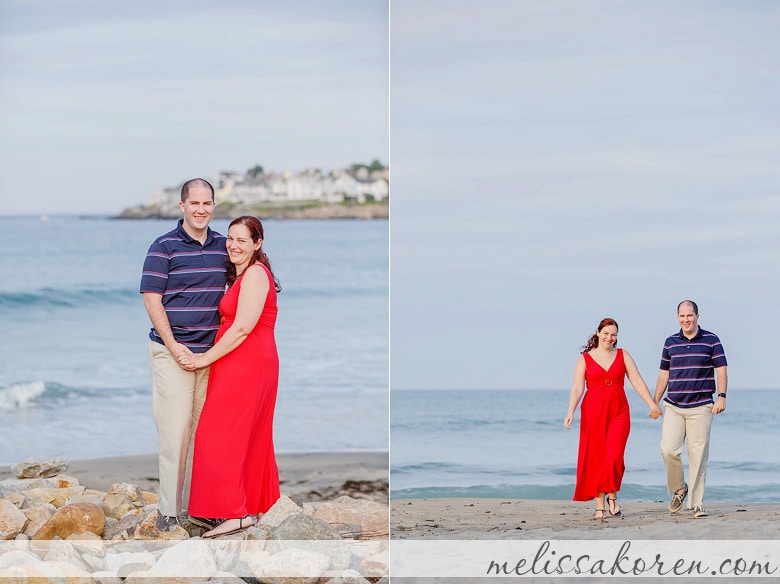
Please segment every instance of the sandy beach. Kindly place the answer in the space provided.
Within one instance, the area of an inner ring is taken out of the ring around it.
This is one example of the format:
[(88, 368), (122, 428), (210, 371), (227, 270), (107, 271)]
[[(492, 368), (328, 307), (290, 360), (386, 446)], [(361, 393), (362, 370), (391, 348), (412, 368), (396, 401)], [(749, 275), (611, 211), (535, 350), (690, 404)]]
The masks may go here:
[(622, 517), (608, 517), (605, 521), (592, 520), (596, 503), (546, 500), (474, 499), (453, 498), (449, 499), (400, 499), (391, 501), (391, 539), (453, 539), (466, 540), (533, 539), (537, 540), (550, 539), (560, 540), (575, 539), (639, 539), (643, 540), (696, 539), (780, 539), (780, 504), (764, 503), (704, 503), (709, 515), (695, 520), (686, 508), (674, 515), (668, 511), (668, 502), (622, 502)]
[[(279, 469), (282, 495), (298, 497), (306, 501), (317, 501), (344, 495), (359, 496), (379, 502), (387, 502), (388, 466), (388, 452), (342, 452), (326, 453), (311, 453), (277, 454), (277, 462)], [(113, 483), (129, 483), (137, 485), (141, 490), (155, 493), (159, 492), (158, 466), (156, 453), (95, 459), (70, 461), (67, 474), (78, 479), (81, 484), (93, 489), (107, 491)], [(0, 480), (13, 477), (10, 467), (0, 467)]]

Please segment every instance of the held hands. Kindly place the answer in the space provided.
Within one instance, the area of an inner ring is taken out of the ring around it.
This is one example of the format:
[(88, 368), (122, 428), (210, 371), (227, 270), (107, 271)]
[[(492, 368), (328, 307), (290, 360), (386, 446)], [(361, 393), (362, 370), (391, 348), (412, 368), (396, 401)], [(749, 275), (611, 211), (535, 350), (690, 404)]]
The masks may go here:
[(195, 356), (180, 355), (177, 360), (180, 367), (186, 371), (195, 371), (196, 367), (195, 366)]
[(656, 419), (664, 414), (663, 413), (661, 409), (657, 403), (653, 402), (653, 404), (650, 408), (649, 414), (649, 418)]
[(190, 362), (194, 357), (194, 355), (190, 349), (184, 345), (177, 343), (168, 349), (171, 353), (171, 354), (182, 369), (189, 370), (185, 367), (184, 363)]
[(204, 358), (200, 355), (196, 355), (193, 357), (183, 357), (179, 360), (179, 364), (181, 368), (187, 371), (194, 371), (198, 370), (208, 366)]
[(177, 357), (177, 361), (180, 367), (186, 371), (194, 371), (209, 366), (202, 354), (193, 354), (190, 352), (189, 354), (183, 353)]

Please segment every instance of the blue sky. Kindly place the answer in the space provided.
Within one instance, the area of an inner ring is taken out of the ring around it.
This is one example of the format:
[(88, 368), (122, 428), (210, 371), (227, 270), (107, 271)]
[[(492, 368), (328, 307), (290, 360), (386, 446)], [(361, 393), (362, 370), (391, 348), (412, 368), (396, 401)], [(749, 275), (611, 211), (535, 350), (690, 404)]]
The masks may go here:
[(0, 3), (0, 197), (2, 214), (37, 213), (117, 213), (127, 206), (146, 203), (161, 186), (174, 186), (193, 176), (215, 177), (220, 170), (244, 171), (258, 163), (273, 171), (298, 171), (312, 166), (327, 170), (378, 158), (388, 160), (388, 5), (384, 0), (298, 0), (286, 3), (247, 0), (158, 2), (145, 0), (111, 3), (89, 0), (5, 0)]
[(391, 15), (391, 384), (394, 389), (435, 388), (569, 388), (578, 349), (603, 316), (611, 316), (621, 324), (619, 344), (631, 351), (648, 385), (654, 386), (663, 339), (677, 330), (676, 302), (689, 297), (700, 303), (700, 325), (721, 335), (730, 363), (731, 388), (775, 388), (773, 332), (780, 324), (776, 302), (780, 256), (780, 68), (780, 6), (773, 2), (503, 1), (393, 0)]

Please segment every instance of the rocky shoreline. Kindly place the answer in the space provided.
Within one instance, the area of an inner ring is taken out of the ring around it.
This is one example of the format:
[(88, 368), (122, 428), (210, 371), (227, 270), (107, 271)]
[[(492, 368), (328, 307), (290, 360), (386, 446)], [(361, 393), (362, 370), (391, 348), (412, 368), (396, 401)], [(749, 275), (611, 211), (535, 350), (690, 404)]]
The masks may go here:
[[(216, 205), (213, 217), (219, 219), (230, 219), (243, 215), (252, 215), (265, 219), (389, 219), (389, 205), (386, 201), (382, 203), (347, 204), (320, 204), (275, 206), (221, 203)], [(127, 208), (113, 219), (174, 219), (180, 217), (180, 213), (163, 212), (160, 208), (154, 206), (147, 205)]]
[[(10, 467), (14, 476), (0, 480), (0, 575), (20, 582), (36, 578), (64, 577), (76, 582), (146, 582), (148, 578), (196, 578), (200, 581), (241, 582), (243, 577), (268, 582), (324, 583), (388, 581), (388, 526), (387, 481), (367, 466), (367, 473), (339, 484), (311, 481), (305, 476), (283, 483), (282, 496), (268, 512), (261, 515), (256, 525), (238, 533), (211, 539), (202, 539), (203, 529), (191, 523), (184, 514), (172, 525), (159, 513), (159, 495), (128, 482), (115, 482), (105, 491), (91, 488), (69, 474), (67, 460), (31, 460)], [(298, 461), (304, 468), (312, 459)]]

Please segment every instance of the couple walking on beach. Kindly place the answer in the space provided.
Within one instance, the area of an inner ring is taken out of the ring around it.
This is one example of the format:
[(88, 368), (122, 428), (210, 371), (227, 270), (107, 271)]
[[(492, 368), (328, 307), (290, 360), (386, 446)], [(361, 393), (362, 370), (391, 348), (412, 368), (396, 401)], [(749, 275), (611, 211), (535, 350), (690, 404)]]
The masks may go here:
[(183, 216), (175, 229), (157, 238), (149, 248), (143, 267), (140, 289), (152, 324), (149, 346), (153, 386), (153, 412), (159, 438), (160, 509), (168, 524), (178, 523), (178, 515), (187, 511), (191, 522), (207, 529), (203, 537), (218, 537), (252, 526), (280, 497), (279, 480), (273, 444), (273, 418), (278, 385), (279, 362), (274, 335), (277, 307), (276, 295), (281, 289), (263, 249), (263, 226), (256, 217), (243, 216), (231, 221), (226, 238), (208, 227), (214, 210), (214, 189), (208, 181), (196, 177), (182, 185), (180, 206)]
[[(712, 416), (726, 410), (727, 362), (723, 348), (717, 335), (700, 328), (697, 303), (685, 299), (678, 306), (679, 332), (668, 337), (664, 344), (655, 392), (652, 397), (629, 352), (617, 347), (618, 324), (614, 319), (606, 318), (599, 323), (596, 333), (589, 338), (575, 367), (574, 379), (564, 426), (570, 428), (576, 408), (582, 397), (577, 477), (573, 500), (584, 501), (596, 499), (597, 508), (593, 519), (605, 519), (607, 515), (621, 516), (621, 508), (617, 500), (625, 468), (624, 453), (630, 429), (630, 413), (624, 389), (625, 376), (649, 408), (649, 416), (654, 419), (664, 415), (660, 446), (666, 469), (668, 493), (671, 497), (669, 512), (679, 513), (690, 490), (689, 508), (695, 518), (707, 516), (703, 504)], [(681, 457), (687, 440), (690, 485), (686, 483)], [(663, 415), (659, 403), (666, 392)]]

